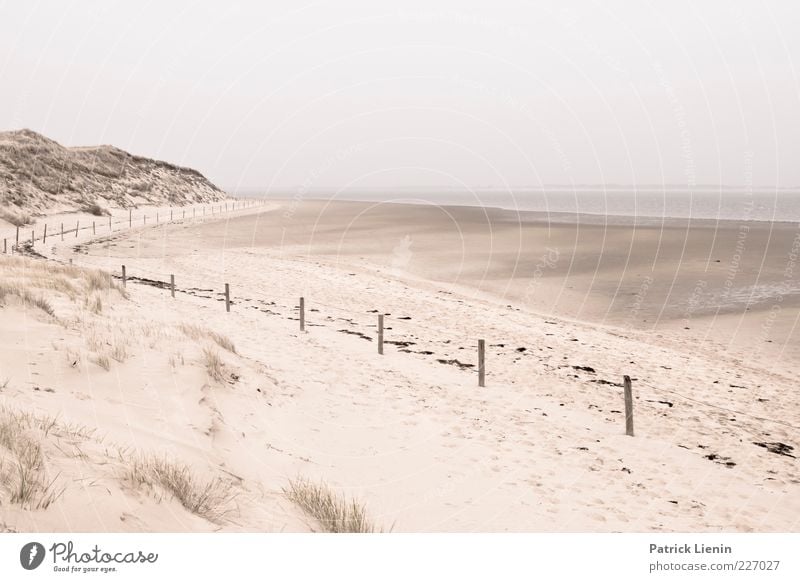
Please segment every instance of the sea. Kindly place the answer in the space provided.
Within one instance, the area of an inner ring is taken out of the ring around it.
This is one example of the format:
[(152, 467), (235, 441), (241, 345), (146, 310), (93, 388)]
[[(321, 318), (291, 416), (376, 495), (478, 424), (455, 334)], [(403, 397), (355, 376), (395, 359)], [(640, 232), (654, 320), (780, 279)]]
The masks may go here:
[[(422, 188), (416, 189), (408, 188), (372, 190), (347, 190), (325, 191), (283, 190), (267, 193), (266, 198), (303, 200), (316, 199), (426, 204), (446, 206), (475, 206), (566, 215), (614, 216), (657, 220), (670, 218), (683, 219), (790, 222), (800, 223), (800, 189), (765, 188), (756, 190), (727, 188), (723, 187), (688, 190), (684, 188), (622, 188), (602, 187), (570, 188), (554, 187), (549, 188), (508, 191), (488, 190), (441, 190)], [(251, 191), (236, 194), (265, 196)]]

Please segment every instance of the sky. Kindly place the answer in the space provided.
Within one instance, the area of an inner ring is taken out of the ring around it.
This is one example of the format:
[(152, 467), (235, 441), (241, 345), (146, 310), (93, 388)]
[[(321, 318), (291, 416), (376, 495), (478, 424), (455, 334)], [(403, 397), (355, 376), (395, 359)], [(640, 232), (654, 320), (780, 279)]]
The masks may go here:
[(356, 1), (214, 2), (0, 1), (0, 130), (30, 128), (66, 145), (112, 144), (132, 152), (195, 168), (228, 191), (245, 189), (302, 191), (417, 188), (517, 190), (555, 184), (695, 185), (720, 184), (751, 187), (800, 185), (800, 4), (795, 0), (613, 1)]

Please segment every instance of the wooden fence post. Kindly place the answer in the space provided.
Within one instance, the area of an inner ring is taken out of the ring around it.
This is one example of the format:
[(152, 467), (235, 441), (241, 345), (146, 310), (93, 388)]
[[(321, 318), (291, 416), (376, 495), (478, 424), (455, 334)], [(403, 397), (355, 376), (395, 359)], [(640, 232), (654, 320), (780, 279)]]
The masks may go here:
[(109, 231), (113, 230), (112, 229), (112, 219), (110, 215), (109, 217)]
[(19, 226), (17, 226), (16, 229), (16, 236), (15, 243), (18, 247), (19, 243)]
[(170, 212), (170, 221), (174, 220), (173, 219), (173, 210), (171, 207)]
[(122, 281), (123, 287), (126, 287), (127, 278), (126, 271), (126, 266), (124, 265), (122, 265)]
[(79, 221), (76, 221), (76, 226), (75, 235), (76, 239), (78, 237), (79, 227)]
[(229, 284), (225, 282), (225, 297), (226, 311), (230, 313), (230, 293)]
[(631, 379), (628, 375), (624, 375), (623, 378), (624, 389), (625, 409), (626, 433), (627, 436), (634, 436), (633, 409)]
[(384, 314), (378, 314), (378, 352), (381, 356), (384, 352)]
[(159, 221), (159, 214), (157, 211), (156, 216), (156, 222), (158, 225)]
[(64, 226), (62, 221), (61, 226), (61, 241), (65, 240), (64, 239)]
[(485, 387), (485, 340), (481, 339), (478, 342), (478, 363), (479, 387)]
[(303, 331), (305, 330), (305, 306), (304, 297), (300, 297), (299, 302), (299, 312), (300, 330)]
[(35, 229), (32, 229), (31, 234), (31, 245), (34, 246), (35, 242)]
[(43, 241), (43, 243), (46, 243), (47, 231), (47, 225), (45, 222), (44, 226)]
[(4, 238), (4, 247), (3, 254), (7, 254), (7, 240), (8, 239)]
[(174, 274), (170, 274), (170, 279), (171, 295), (173, 299), (175, 296), (175, 278)]
[(129, 209), (129, 228), (132, 228), (132, 209), (133, 208)]
[(95, 221), (92, 221), (92, 225), (93, 235), (97, 234), (96, 233), (96, 225)]

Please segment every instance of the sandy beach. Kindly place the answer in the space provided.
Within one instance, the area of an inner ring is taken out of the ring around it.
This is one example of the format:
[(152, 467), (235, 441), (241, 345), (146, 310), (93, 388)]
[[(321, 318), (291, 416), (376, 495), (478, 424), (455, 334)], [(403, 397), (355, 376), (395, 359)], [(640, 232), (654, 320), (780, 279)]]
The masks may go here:
[[(14, 531), (314, 531), (320, 527), (287, 498), (284, 490), (293, 478), (326, 483), (334, 490), (364, 503), (377, 529), (399, 531), (798, 531), (800, 480), (796, 459), (800, 418), (794, 395), (797, 348), (792, 332), (797, 310), (788, 254), (797, 225), (750, 223), (742, 250), (740, 224), (639, 226), (560, 221), (487, 209), (287, 200), (200, 221), (188, 219), (94, 236), (89, 232), (35, 250), (51, 259), (3, 257), (4, 281), (19, 280), (36, 289), (37, 270), (52, 269), (50, 280), (72, 280), (73, 293), (48, 287), (54, 316), (12, 299), (3, 310), (0, 399), (4, 408), (58, 419), (43, 439), (46, 473), (62, 488), (56, 502), (36, 511), (0, 506), (0, 525)], [(136, 459), (167, 458), (185, 463), (199, 482), (227, 484), (214, 512), (196, 512), (130, 471)], [(635, 437), (625, 436), (621, 375), (633, 377)], [(108, 288), (81, 287), (83, 268), (100, 268), (116, 276)], [(477, 387), (477, 340), (487, 341), (486, 387)], [(385, 314), (385, 354), (377, 354), (377, 313)], [(305, 298), (305, 331), (299, 331), (298, 298)], [(225, 311), (224, 284), (230, 284), (231, 310)], [(123, 263), (128, 277), (126, 289), (118, 290)], [(169, 291), (170, 274), (175, 276), (175, 298)]]

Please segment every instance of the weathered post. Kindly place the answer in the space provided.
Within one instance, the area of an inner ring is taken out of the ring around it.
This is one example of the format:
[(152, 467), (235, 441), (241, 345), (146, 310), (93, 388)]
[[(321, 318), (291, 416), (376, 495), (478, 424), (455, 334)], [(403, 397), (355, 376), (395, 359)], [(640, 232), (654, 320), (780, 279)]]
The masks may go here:
[(157, 211), (156, 216), (156, 222), (158, 225), (159, 221), (159, 214)]
[(226, 311), (230, 313), (230, 293), (229, 284), (225, 282), (225, 297)]
[(33, 246), (35, 243), (35, 229), (32, 229), (31, 234), (31, 245)]
[(625, 409), (626, 433), (627, 436), (634, 436), (633, 412), (632, 391), (631, 380), (628, 375), (624, 375), (623, 378), (624, 389)]
[(133, 208), (129, 209), (129, 228), (132, 228), (132, 209)]
[(124, 265), (122, 265), (122, 281), (123, 287), (126, 287), (127, 278), (126, 271), (126, 266)]
[(44, 226), (43, 239), (43, 243), (46, 243), (47, 231), (47, 225), (46, 222)]
[(65, 240), (64, 239), (64, 225), (62, 221), (61, 226), (61, 241)]
[(305, 304), (304, 297), (300, 297), (299, 304), (299, 312), (300, 330), (305, 332)]
[(479, 387), (485, 387), (485, 340), (481, 339), (478, 342), (478, 363)]
[(170, 221), (174, 220), (173, 219), (173, 210), (171, 207), (170, 212)]
[(18, 247), (19, 243), (19, 226), (17, 226), (16, 229), (16, 236), (15, 243)]
[(3, 254), (7, 254), (7, 240), (8, 239), (4, 238), (4, 247)]
[(79, 221), (76, 221), (75, 237), (77, 238), (78, 237), (79, 227)]
[(112, 229), (112, 219), (110, 215), (108, 220), (109, 224), (109, 231), (113, 230)]
[(96, 222), (94, 221), (92, 221), (92, 225), (93, 235), (96, 235)]
[(175, 278), (174, 274), (170, 274), (170, 279), (171, 297), (174, 298), (175, 296)]
[(384, 314), (378, 314), (378, 352), (381, 356), (384, 352)]

